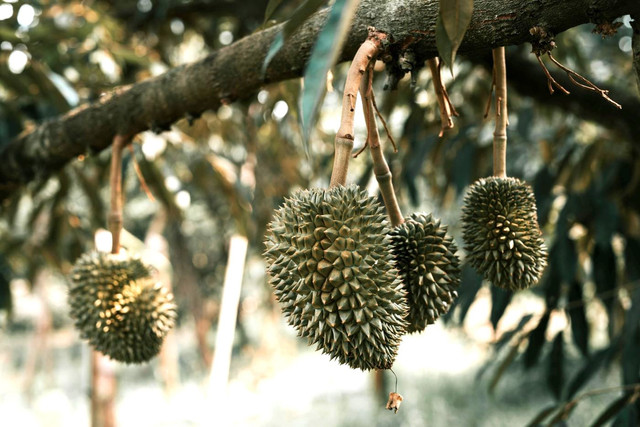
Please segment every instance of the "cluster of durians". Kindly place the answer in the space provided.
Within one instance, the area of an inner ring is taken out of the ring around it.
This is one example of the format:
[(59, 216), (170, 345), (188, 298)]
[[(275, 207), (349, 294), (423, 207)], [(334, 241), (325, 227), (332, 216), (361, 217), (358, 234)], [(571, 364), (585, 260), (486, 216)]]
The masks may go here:
[[(351, 367), (365, 370), (390, 368), (394, 361), (401, 338), (406, 333), (420, 332), (448, 311), (457, 295), (460, 279), (460, 265), (455, 244), (446, 227), (430, 214), (411, 214), (401, 225), (391, 228), (385, 218), (384, 209), (377, 200), (352, 186), (302, 190), (292, 194), (276, 212), (266, 237), (265, 252), (271, 284), (288, 322), (321, 351)], [(514, 178), (490, 178), (477, 181), (469, 190), (465, 198), (462, 218), (465, 247), (470, 264), (497, 286), (509, 289), (524, 289), (538, 282), (546, 263), (546, 251), (537, 222), (534, 196), (529, 186)]]
[(365, 370), (391, 368), (401, 339), (406, 332), (419, 332), (448, 310), (456, 294), (460, 271), (455, 245), (444, 226), (430, 215), (414, 214), (398, 227), (391, 229), (385, 218), (384, 209), (377, 200), (352, 186), (297, 191), (276, 212), (267, 235), (265, 255), (275, 294), (289, 323), (320, 350), (350, 367)]

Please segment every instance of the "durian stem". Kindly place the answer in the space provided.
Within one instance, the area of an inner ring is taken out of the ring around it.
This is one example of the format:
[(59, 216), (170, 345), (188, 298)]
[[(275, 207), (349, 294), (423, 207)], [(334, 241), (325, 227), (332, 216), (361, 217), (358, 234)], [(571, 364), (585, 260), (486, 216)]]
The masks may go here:
[(373, 163), (373, 170), (380, 189), (387, 212), (392, 226), (394, 227), (403, 223), (404, 221), (399, 205), (396, 198), (392, 180), (392, 174), (387, 163), (381, 146), (375, 117), (372, 85), (373, 73), (373, 68), (371, 63), (367, 68), (360, 85), (360, 93), (363, 100), (363, 108), (365, 120), (367, 128), (367, 143), (369, 147)]
[(493, 143), (493, 175), (502, 178), (506, 178), (506, 159), (507, 137), (506, 129), (508, 124), (507, 99), (507, 83), (506, 72), (505, 49), (503, 45), (502, 47), (494, 48), (492, 52), (493, 54), (495, 85), (496, 107), (496, 119)]
[(347, 78), (345, 83), (342, 107), (341, 123), (335, 138), (335, 150), (333, 168), (330, 183), (330, 187), (346, 184), (346, 180), (348, 169), (348, 165), (354, 142), (354, 122), (355, 108), (358, 90), (362, 77), (366, 70), (368, 65), (376, 56), (380, 52), (382, 41), (386, 38), (386, 34), (380, 32), (370, 27), (368, 37), (358, 50), (355, 55), (347, 74)]
[(112, 147), (112, 155), (110, 173), (110, 184), (111, 202), (110, 211), (108, 219), (108, 227), (112, 235), (112, 248), (111, 253), (116, 254), (120, 252), (120, 232), (123, 224), (122, 205), (122, 152), (125, 146), (130, 142), (130, 138), (122, 135), (115, 135)]
[(440, 113), (441, 125), (441, 129), (439, 133), (439, 137), (443, 136), (445, 130), (451, 129), (455, 126), (451, 117), (460, 115), (455, 109), (449, 98), (445, 87), (441, 79), (441, 63), (437, 57), (427, 60), (430, 70)]

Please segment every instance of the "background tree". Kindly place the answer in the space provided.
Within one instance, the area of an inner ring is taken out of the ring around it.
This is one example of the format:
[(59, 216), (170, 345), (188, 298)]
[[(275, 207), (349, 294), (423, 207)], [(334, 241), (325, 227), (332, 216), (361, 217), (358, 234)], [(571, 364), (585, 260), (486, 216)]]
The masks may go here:
[[(568, 415), (580, 394), (603, 369), (620, 366), (620, 388), (608, 396), (617, 423), (631, 425), (638, 419), (637, 389), (640, 373), (637, 355), (640, 349), (640, 215), (639, 100), (636, 84), (640, 47), (637, 22), (640, 6), (636, 1), (569, 1), (552, 3), (478, 0), (451, 75), (443, 69), (443, 78), (460, 117), (441, 139), (438, 106), (425, 60), (436, 56), (435, 27), (439, 3), (425, 0), (360, 1), (332, 72), (316, 126), (311, 130), (306, 157), (298, 107), (304, 71), (314, 46), (329, 12), (323, 2), (231, 1), (95, 1), (89, 2), (4, 2), (0, 4), (0, 196), (3, 205), (0, 226), (0, 308), (11, 310), (10, 281), (22, 278), (34, 288), (44, 270), (66, 274), (77, 257), (92, 245), (94, 230), (106, 225), (109, 146), (115, 134), (137, 135), (125, 162), (125, 228), (140, 241), (158, 231), (166, 240), (173, 284), (184, 324), (193, 321), (202, 367), (210, 364), (211, 346), (208, 339), (219, 310), (220, 291), (230, 236), (237, 231), (249, 236), (250, 251), (260, 255), (265, 228), (273, 210), (295, 188), (327, 184), (346, 64), (365, 37), (368, 25), (389, 33), (393, 39), (379, 61), (374, 86), (381, 112), (387, 118), (400, 152), (389, 155), (399, 200), (405, 211), (428, 210), (445, 219), (458, 242), (460, 234), (458, 211), (467, 185), (491, 172), (491, 122), (482, 119), (491, 83), (490, 48), (507, 44), (507, 72), (510, 88), (509, 171), (533, 184), (538, 205), (538, 217), (550, 250), (549, 263), (541, 285), (521, 295), (496, 290), (465, 267), (459, 301), (446, 318), (451, 325), (463, 325), (470, 307), (490, 291), (494, 355), (479, 374), (494, 389), (503, 375), (524, 368), (545, 371), (553, 401), (544, 421)], [(529, 29), (541, 25), (555, 37), (555, 57), (603, 87), (623, 108), (619, 111), (595, 92), (573, 86), (565, 74), (548, 64), (553, 77), (572, 94), (548, 94), (546, 77), (526, 43), (538, 42)], [(263, 73), (264, 59), (288, 18), (306, 15), (311, 17), (299, 20)], [(353, 164), (350, 179), (366, 186), (371, 180), (370, 159), (361, 155)], [(519, 312), (516, 321), (505, 322), (503, 316), (529, 296), (541, 302), (538, 308)], [(263, 306), (273, 304), (263, 277), (256, 286)], [(239, 346), (250, 342), (240, 311)], [(312, 79), (325, 85), (324, 75), (306, 77), (307, 87)], [(255, 182), (244, 172), (255, 162)], [(54, 327), (69, 327), (54, 316)], [(16, 323), (6, 322), (7, 331), (16, 330)], [(355, 143), (365, 134), (360, 126)], [(156, 200), (152, 203), (141, 181)]]

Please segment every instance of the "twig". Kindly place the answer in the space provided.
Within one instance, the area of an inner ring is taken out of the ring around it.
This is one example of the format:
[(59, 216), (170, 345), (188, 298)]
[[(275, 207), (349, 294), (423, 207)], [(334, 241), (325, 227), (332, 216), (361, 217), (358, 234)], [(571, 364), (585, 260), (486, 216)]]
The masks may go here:
[(358, 50), (355, 55), (347, 74), (344, 90), (342, 109), (341, 123), (335, 138), (335, 148), (333, 168), (330, 183), (330, 187), (345, 184), (348, 170), (348, 165), (354, 141), (354, 121), (355, 101), (362, 77), (372, 59), (376, 57), (381, 47), (382, 40), (386, 38), (385, 34), (370, 28), (368, 37)]
[(541, 67), (547, 78), (548, 87), (551, 95), (554, 93), (553, 85), (560, 90), (565, 94), (570, 94), (570, 92), (561, 85), (552, 77), (541, 58), (540, 55), (536, 54), (536, 57)]
[(495, 87), (495, 68), (492, 68), (492, 80), (489, 93), (485, 110), (483, 118), (484, 116), (485, 120), (488, 117), (492, 103), (493, 92)]
[(397, 153), (398, 149), (395, 141), (390, 131), (386, 121), (380, 112), (377, 106), (375, 98), (375, 95), (373, 91), (370, 92), (373, 107), (377, 115), (380, 119), (382, 123), (388, 138), (390, 141), (393, 147), (395, 153)]
[(640, 393), (640, 383), (631, 383), (633, 384), (622, 385), (590, 390), (582, 393), (576, 397), (564, 403), (557, 406), (551, 413), (558, 412), (554, 418), (549, 423), (549, 425), (554, 425), (556, 423), (567, 419), (580, 400), (591, 397), (603, 394), (620, 391), (624, 392), (629, 391), (633, 391), (636, 393)]
[(367, 141), (365, 145), (370, 147), (370, 152), (373, 163), (373, 170), (392, 226), (396, 226), (403, 223), (404, 220), (395, 195), (392, 180), (392, 174), (385, 159), (380, 143), (374, 111), (372, 84), (373, 70), (372, 64), (370, 64), (365, 73), (360, 85), (360, 91), (363, 101), (363, 109), (367, 130)]
[(122, 205), (122, 152), (125, 146), (130, 142), (130, 138), (119, 134), (114, 137), (112, 148), (112, 155), (110, 173), (110, 186), (111, 200), (110, 213), (108, 219), (108, 227), (112, 235), (112, 248), (111, 252), (116, 255), (120, 250), (120, 232), (123, 224)]
[(132, 156), (134, 169), (137, 177), (140, 183), (143, 190), (150, 201), (155, 202), (155, 199), (148, 186), (141, 171), (134, 151), (133, 146), (129, 145), (129, 150)]
[(507, 83), (506, 72), (505, 49), (504, 47), (493, 48), (493, 54), (495, 81), (496, 105), (496, 119), (493, 142), (493, 175), (499, 177), (506, 178), (506, 157), (507, 137), (506, 130), (508, 123), (507, 98)]
[[(551, 53), (551, 52), (546, 53), (553, 63), (567, 73), (571, 81), (575, 84), (586, 89), (591, 90), (598, 93), (606, 100), (616, 107), (616, 108), (621, 109), (622, 107), (620, 104), (612, 100), (608, 95), (608, 90), (601, 89), (596, 85), (583, 76), (565, 66), (555, 59)], [(579, 83), (576, 78), (585, 83), (583, 84)]]
[(440, 112), (441, 124), (441, 129), (439, 134), (439, 138), (443, 136), (445, 130), (452, 129), (454, 126), (452, 116), (458, 116), (458, 114), (450, 100), (444, 84), (442, 83), (440, 69), (440, 63), (437, 57), (428, 59), (427, 62), (429, 66), (432, 77), (433, 84)]

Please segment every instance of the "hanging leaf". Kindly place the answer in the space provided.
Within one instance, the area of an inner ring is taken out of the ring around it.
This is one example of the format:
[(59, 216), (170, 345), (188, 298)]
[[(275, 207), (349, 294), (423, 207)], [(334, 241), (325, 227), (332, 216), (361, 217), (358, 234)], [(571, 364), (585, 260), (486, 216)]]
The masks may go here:
[(502, 361), (496, 370), (490, 382), (488, 389), (489, 393), (493, 393), (499, 381), (508, 368), (514, 361), (518, 353), (519, 345), (513, 345), (509, 350), (506, 357)]
[(640, 280), (640, 240), (638, 239), (631, 238), (627, 236), (626, 240), (626, 244), (624, 253), (625, 263), (625, 268), (627, 275), (627, 280), (632, 281)]
[(11, 268), (5, 259), (3, 255), (0, 254), (0, 310), (6, 310), (11, 312), (12, 304), (12, 295), (10, 289), (10, 282), (12, 273)]
[(569, 301), (567, 310), (571, 323), (571, 327), (573, 340), (584, 356), (588, 356), (589, 352), (588, 346), (589, 328), (589, 324), (587, 322), (581, 282), (575, 280), (570, 284), (569, 295)]
[[(613, 295), (617, 282), (617, 274), (616, 257), (610, 242), (606, 244), (596, 244), (592, 254), (593, 272), (594, 279), (596, 286), (597, 293), (603, 295), (601, 299), (605, 306), (610, 317), (613, 315), (614, 301)], [(609, 322), (609, 328), (612, 334), (613, 322)]]
[(311, 15), (318, 10), (325, 0), (306, 0), (303, 4), (298, 7), (292, 14), (288, 21), (283, 26), (281, 31), (275, 37), (268, 51), (262, 66), (262, 73), (263, 79), (266, 72), (267, 68), (272, 59), (282, 47), (291, 34), (297, 30), (307, 19)]
[(275, 11), (282, 2), (282, 0), (269, 0), (265, 10), (264, 22), (263, 25), (272, 17)]
[(356, 10), (360, 0), (336, 0), (331, 9), (325, 25), (314, 45), (304, 73), (304, 86), (301, 96), (301, 117), (303, 132), (303, 141), (305, 149), (308, 155), (308, 143), (311, 130), (315, 123), (319, 107), (326, 88), (326, 78), (327, 73), (336, 60), (338, 56)]
[(578, 262), (574, 241), (570, 239), (568, 235), (564, 235), (562, 236), (557, 236), (557, 240), (554, 246), (554, 253), (553, 255), (555, 258), (553, 262), (557, 264), (559, 268), (559, 272), (562, 282), (567, 283), (571, 283), (574, 279), (576, 275), (576, 270)]
[(549, 421), (548, 425), (556, 427), (563, 427), (567, 425), (566, 421), (573, 411), (577, 405), (579, 401), (570, 401), (565, 404), (555, 416)]
[(499, 352), (505, 344), (507, 344), (516, 334), (520, 332), (525, 325), (530, 321), (533, 316), (532, 314), (527, 314), (521, 318), (517, 326), (510, 330), (502, 334), (500, 338), (496, 343), (494, 347), (495, 351)]
[(635, 289), (632, 300), (632, 306), (626, 313), (623, 334), (622, 367), (622, 371), (623, 381), (626, 386), (640, 381), (640, 357), (637, 356), (640, 354), (640, 289)]
[(491, 286), (492, 306), (490, 316), (490, 320), (495, 330), (499, 321), (512, 298), (513, 292), (509, 290), (505, 290), (498, 288), (495, 286)]
[(281, 30), (275, 37), (266, 55), (263, 63), (261, 72), (262, 74), (262, 78), (264, 79), (266, 72), (268, 66), (277, 53), (282, 47), (284, 43), (284, 36)]
[(444, 317), (451, 317), (455, 311), (455, 307), (458, 307), (458, 322), (462, 324), (470, 306), (474, 301), (478, 291), (480, 290), (482, 283), (482, 277), (476, 273), (474, 269), (467, 264), (465, 264), (462, 269), (461, 276), (461, 282), (460, 287), (458, 290), (459, 297), (455, 300), (454, 305)]
[(441, 51), (437, 43), (438, 33), (438, 22), (436, 28), (436, 41), (440, 55), (442, 56), (448, 66), (452, 68), (456, 53), (463, 39), (467, 29), (471, 21), (473, 9), (473, 0), (439, 0), (440, 9), (439, 16), (441, 25), (445, 32), (450, 44), (449, 48), (445, 52)]
[(559, 331), (556, 335), (553, 341), (552, 348), (549, 357), (548, 376), (547, 378), (549, 387), (557, 399), (561, 399), (562, 388), (564, 384), (564, 336), (563, 331)]
[(530, 368), (536, 364), (538, 360), (543, 347), (545, 343), (545, 336), (550, 316), (550, 312), (548, 310), (542, 317), (535, 329), (530, 333), (528, 345), (524, 355), (524, 364), (527, 369)]
[(439, 14), (436, 23), (436, 46), (438, 53), (440, 57), (448, 67), (452, 70), (453, 61), (455, 57), (454, 53), (455, 53), (452, 42), (448, 36), (441, 18)]
[(564, 394), (567, 399), (572, 399), (577, 392), (596, 374), (613, 352), (615, 343), (611, 345), (611, 346), (600, 350), (592, 354), (590, 358), (586, 361), (577, 373), (573, 377), (569, 383)]
[(602, 426), (603, 425), (623, 410), (626, 406), (631, 404), (635, 402), (640, 396), (640, 392), (638, 389), (634, 389), (627, 392), (614, 401), (599, 415), (597, 419), (593, 422), (592, 427)]
[(638, 412), (637, 405), (637, 401), (635, 405), (626, 405), (623, 409), (618, 415), (615, 420), (612, 424), (612, 427), (637, 427), (639, 417)]
[[(534, 179), (533, 186), (537, 209), (537, 214), (540, 224), (545, 224), (548, 220), (549, 214), (551, 210), (554, 198), (552, 193), (552, 189), (555, 183), (555, 177), (551, 172), (549, 166), (545, 166), (539, 170)], [(518, 120), (518, 126), (520, 123), (520, 116)]]
[(546, 407), (535, 416), (529, 423), (526, 427), (536, 427), (542, 425), (543, 421), (547, 418), (559, 408), (554, 404)]

